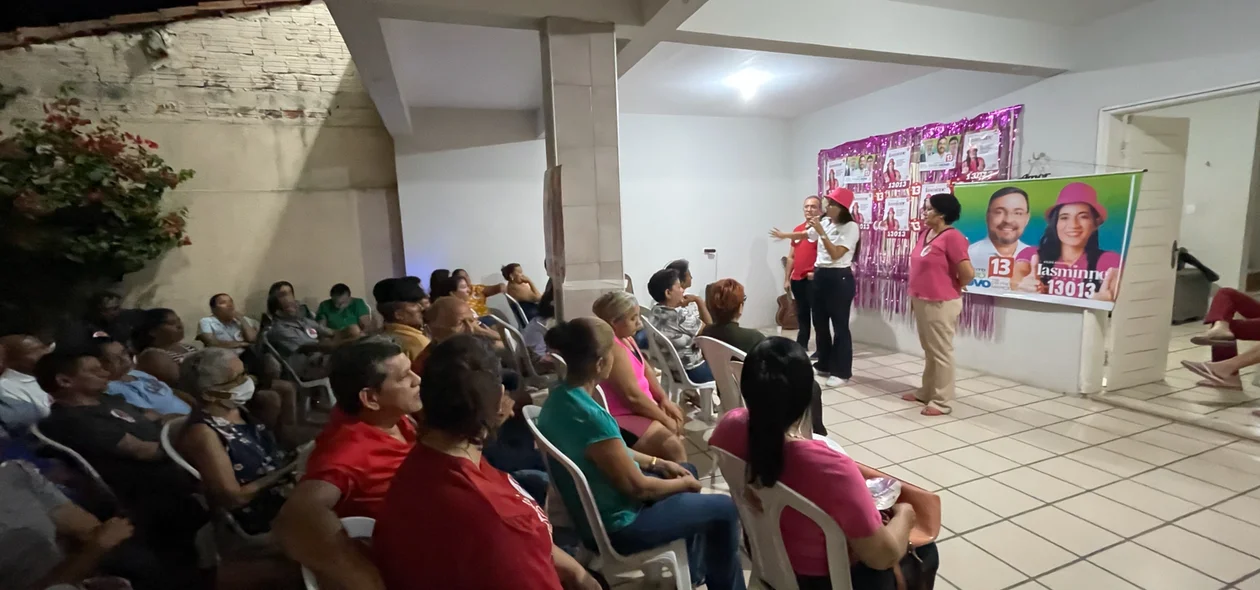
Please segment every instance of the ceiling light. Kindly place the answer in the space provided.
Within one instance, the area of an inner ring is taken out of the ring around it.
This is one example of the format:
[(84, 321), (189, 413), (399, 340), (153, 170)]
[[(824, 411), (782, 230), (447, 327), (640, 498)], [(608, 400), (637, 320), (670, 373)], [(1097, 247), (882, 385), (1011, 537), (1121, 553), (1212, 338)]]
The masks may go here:
[(729, 76), (724, 80), (724, 84), (738, 90), (743, 100), (748, 101), (754, 97), (761, 86), (770, 80), (773, 77), (766, 71), (754, 68), (746, 68)]

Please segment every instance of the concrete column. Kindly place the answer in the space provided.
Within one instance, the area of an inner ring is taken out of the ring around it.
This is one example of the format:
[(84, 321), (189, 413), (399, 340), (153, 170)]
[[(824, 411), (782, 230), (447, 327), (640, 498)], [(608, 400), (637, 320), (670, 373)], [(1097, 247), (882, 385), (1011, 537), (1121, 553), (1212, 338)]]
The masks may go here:
[(558, 198), (544, 214), (550, 216), (552, 236), (546, 247), (559, 315), (563, 319), (592, 315), (591, 305), (602, 293), (623, 288), (619, 163), (616, 47), (613, 25), (547, 17), (541, 27), (543, 86), (543, 119), (549, 171), (559, 167)]

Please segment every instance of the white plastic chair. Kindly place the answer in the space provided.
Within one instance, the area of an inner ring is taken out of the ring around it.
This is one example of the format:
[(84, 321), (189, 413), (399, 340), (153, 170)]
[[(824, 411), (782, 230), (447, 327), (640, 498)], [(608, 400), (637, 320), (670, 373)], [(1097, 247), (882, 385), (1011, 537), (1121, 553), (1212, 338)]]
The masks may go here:
[(528, 324), (528, 320), (522, 306), (520, 304), (517, 300), (510, 295), (505, 290), (502, 294), (506, 300), (512, 314), (515, 318), (517, 325), (516, 327), (520, 330), (524, 330)]
[[(548, 456), (564, 467), (573, 481), (578, 493), (586, 519), (598, 549), (598, 554), (588, 566), (610, 578), (627, 572), (642, 571), (649, 580), (657, 578), (662, 568), (667, 568), (672, 572), (677, 590), (692, 590), (685, 540), (677, 540), (665, 546), (630, 555), (622, 555), (614, 549), (593, 497), (593, 493), (585, 476), (571, 460), (562, 453), (539, 431), (536, 423), (542, 408), (535, 406), (524, 406), (523, 413), (539, 448)], [(551, 461), (546, 461), (547, 470), (554, 482), (556, 478), (551, 473)]]
[[(199, 471), (184, 458), (170, 440), (173, 433), (178, 434), (182, 429), (188, 417), (184, 416), (171, 420), (163, 425), (160, 435), (160, 445), (166, 455), (175, 463), (195, 478), (198, 482), (202, 481)], [(248, 533), (243, 530), (229, 511), (212, 508), (204, 495), (198, 493), (193, 496), (209, 511), (213, 511), (225, 524), (228, 531), (247, 542), (265, 545), (269, 542), (269, 535), (265, 533), (254, 535)]]
[(116, 500), (117, 497), (96, 469), (81, 455), (69, 447), (54, 440), (42, 433), (37, 424), (32, 424), (29, 429), (30, 433), (42, 444), (54, 449), (68, 457), (85, 473), (91, 478), (101, 491), (105, 493), (111, 498)]
[[(348, 536), (353, 539), (371, 538), (374, 531), (375, 519), (366, 517), (346, 517), (341, 519), (341, 523)], [(303, 580), (306, 590), (319, 590), (319, 586), (317, 582), (315, 574), (303, 565), (302, 570)]]
[(717, 462), (724, 478), (728, 484), (745, 530), (751, 551), (752, 568), (749, 589), (799, 590), (782, 537), (780, 523), (784, 509), (789, 507), (801, 513), (818, 525), (824, 534), (832, 590), (852, 590), (852, 586), (846, 538), (836, 521), (815, 504), (781, 482), (770, 488), (759, 488), (755, 491), (762, 503), (762, 511), (755, 510), (745, 497), (747, 467), (744, 461), (720, 448), (712, 447), (716, 452)]
[(739, 382), (732, 366), (732, 361), (740, 362), (742, 371), (742, 363), (746, 355), (743, 351), (727, 343), (708, 336), (698, 336), (696, 340), (698, 347), (713, 373), (721, 401), (720, 413), (724, 414), (732, 409), (744, 406)]
[(700, 420), (710, 424), (715, 423), (717, 418), (713, 404), (713, 392), (717, 391), (717, 385), (715, 381), (696, 383), (688, 376), (678, 353), (671, 342), (644, 315), (643, 323), (648, 331), (649, 355), (661, 370), (663, 385), (674, 403), (680, 403), (684, 391), (693, 390), (697, 392), (701, 411)]
[[(261, 338), (268, 352), (276, 358), (281, 365), (284, 372), (291, 376), (294, 382), (296, 382), (300, 388), (307, 389), (317, 388), (325, 391), (327, 400), (330, 406), (336, 403), (330, 381), (327, 377), (308, 381), (303, 381), (297, 373), (289, 364), (286, 358), (280, 355), (269, 339), (269, 332), (264, 332)], [(311, 400), (307, 399), (307, 409), (309, 410)]]
[(529, 350), (520, 331), (500, 317), (490, 316), (490, 320), (501, 336), (505, 345), (512, 354), (514, 367), (528, 385), (545, 388), (554, 383), (554, 376), (542, 375), (537, 371), (529, 354)]
[(562, 356), (551, 351), (550, 355), (553, 360), (557, 376), (562, 380), (567, 377), (567, 363)]

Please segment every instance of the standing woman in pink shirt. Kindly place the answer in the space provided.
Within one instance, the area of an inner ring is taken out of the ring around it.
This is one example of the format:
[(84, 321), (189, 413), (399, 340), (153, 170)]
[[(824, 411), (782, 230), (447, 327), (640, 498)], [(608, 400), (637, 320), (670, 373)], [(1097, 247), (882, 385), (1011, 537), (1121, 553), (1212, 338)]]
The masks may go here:
[(939, 193), (931, 196), (923, 211), (925, 228), (921, 231), (911, 252), (909, 292), (921, 344), (925, 354), (925, 366), (920, 390), (903, 395), (903, 399), (926, 404), (921, 414), (931, 416), (949, 414), (952, 410), (950, 404), (955, 396), (954, 379), (954, 349), (953, 340), (962, 305), (962, 289), (974, 279), (975, 273), (968, 256), (968, 242), (965, 236), (951, 224), (959, 219), (962, 207), (951, 193)]

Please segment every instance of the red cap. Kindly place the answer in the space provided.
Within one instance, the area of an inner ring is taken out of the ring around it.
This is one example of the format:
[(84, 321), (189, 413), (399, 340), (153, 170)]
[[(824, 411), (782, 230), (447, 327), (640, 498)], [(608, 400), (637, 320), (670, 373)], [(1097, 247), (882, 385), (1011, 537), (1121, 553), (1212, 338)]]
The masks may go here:
[(855, 197), (853, 192), (847, 188), (841, 187), (833, 190), (826, 195), (827, 198), (832, 201), (843, 206), (847, 209), (850, 209)]
[[(1068, 204), (1083, 203), (1089, 205), (1099, 217), (1099, 223), (1105, 222), (1107, 217), (1107, 210), (1099, 204), (1096, 190), (1091, 185), (1081, 182), (1074, 182), (1066, 186), (1061, 190), (1055, 203), (1054, 207)], [(1051, 211), (1047, 210), (1047, 219), (1050, 218)]]

